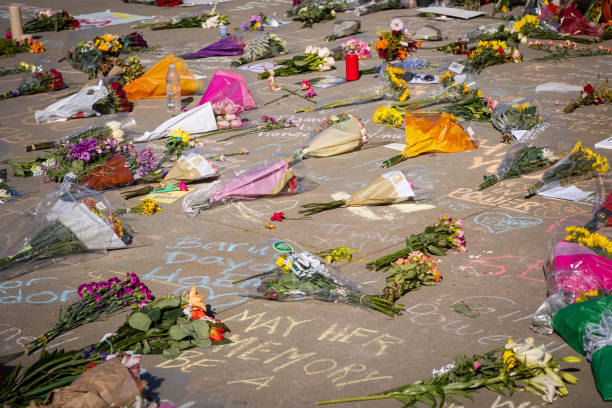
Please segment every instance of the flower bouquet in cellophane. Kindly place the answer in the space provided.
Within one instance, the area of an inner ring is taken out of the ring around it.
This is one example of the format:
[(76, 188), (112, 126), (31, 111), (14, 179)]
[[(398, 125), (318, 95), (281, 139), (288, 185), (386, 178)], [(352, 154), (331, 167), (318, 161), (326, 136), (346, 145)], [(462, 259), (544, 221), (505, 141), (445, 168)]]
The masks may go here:
[(117, 82), (112, 82), (107, 86), (101, 81), (96, 85), (82, 89), (76, 93), (54, 103), (43, 110), (36, 110), (34, 116), (37, 123), (60, 122), (75, 118), (82, 118), (92, 116), (97, 116), (121, 112), (131, 112), (133, 107), (126, 98), (126, 92), (121, 84)]
[[(307, 46), (303, 55), (297, 55), (289, 59), (274, 61), (281, 66), (273, 70), (275, 76), (285, 77), (302, 74), (310, 72), (329, 71), (335, 64), (335, 60), (331, 55), (331, 51), (326, 47)], [(267, 71), (257, 75), (261, 79), (267, 79), (271, 73)]]
[(532, 128), (527, 135), (523, 136), (520, 140), (512, 145), (502, 160), (495, 174), (489, 176), (485, 175), (484, 180), (478, 187), (479, 191), (509, 178), (517, 178), (524, 174), (527, 174), (550, 166), (556, 163), (560, 159), (550, 148), (544, 147), (539, 147), (532, 144), (537, 134), (537, 129)]
[(30, 95), (61, 90), (65, 87), (61, 73), (54, 69), (50, 69), (49, 71), (37, 72), (30, 77), (23, 81), (21, 85), (17, 88), (8, 92), (0, 94), (0, 100), (12, 98), (24, 95)]
[(24, 233), (23, 239), (15, 240), (6, 253), (0, 259), (0, 274), (6, 279), (26, 273), (40, 265), (38, 261), (47, 260), (51, 262), (56, 258), (81, 252), (125, 248), (132, 243), (132, 236), (128, 227), (112, 215), (112, 209), (101, 194), (71, 182), (70, 174), (57, 190), (47, 195), (39, 205), (32, 211), (27, 219), (16, 219), (17, 228)]
[(269, 244), (279, 253), (275, 261), (277, 268), (233, 282), (235, 284), (250, 280), (259, 278), (260, 282), (255, 291), (251, 291), (246, 294), (251, 297), (278, 300), (301, 300), (308, 298), (337, 303), (345, 303), (356, 306), (376, 310), (392, 317), (401, 314), (402, 306), (372, 294), (377, 290), (365, 285), (349, 280), (336, 268), (326, 263), (319, 257), (295, 244), (279, 240), (275, 240)]
[(417, 50), (417, 42), (411, 39), (410, 33), (406, 29), (405, 31), (403, 23), (400, 19), (396, 18), (391, 20), (389, 30), (378, 29), (377, 34), (379, 41), (375, 43), (374, 47), (380, 58), (388, 62), (395, 60), (399, 60), (401, 61), (407, 58), (409, 53), (410, 54)]
[(258, 35), (246, 43), (243, 49), (242, 57), (237, 60), (232, 62), (231, 65), (235, 67), (258, 60), (275, 57), (287, 53), (286, 42), (274, 34), (272, 33), (267, 33)]
[(313, 157), (330, 157), (350, 152), (359, 149), (363, 144), (367, 143), (367, 137), (365, 127), (360, 118), (347, 113), (343, 113), (339, 115), (334, 115), (323, 120), (320, 126), (314, 129), (308, 142), (302, 147), (294, 152), (292, 160)]
[(502, 133), (502, 141), (508, 143), (515, 139), (520, 139), (522, 131), (526, 131), (538, 126), (535, 130), (537, 134), (549, 126), (538, 113), (536, 104), (531, 99), (526, 99), (515, 103), (499, 103), (493, 102), (494, 107), (493, 114), (491, 117), (491, 121), (494, 127)]
[(524, 198), (530, 198), (540, 191), (544, 191), (559, 185), (569, 185), (577, 181), (589, 179), (599, 174), (605, 174), (609, 169), (609, 164), (607, 158), (601, 156), (582, 146), (582, 142), (578, 141), (573, 149), (563, 155), (564, 157), (553, 166), (547, 170), (537, 182), (527, 188), (524, 194)]
[(183, 212), (193, 217), (203, 210), (232, 201), (247, 200), (281, 195), (298, 193), (307, 188), (307, 183), (303, 180), (299, 181), (294, 171), (289, 167), (294, 163), (290, 158), (281, 160), (269, 160), (258, 164), (249, 169), (239, 173), (232, 179), (224, 184), (217, 181), (192, 192), (184, 198), (182, 204)]
[[(472, 399), (470, 394), (484, 388), (504, 395), (516, 391), (528, 391), (542, 397), (545, 402), (551, 403), (560, 396), (566, 396), (568, 391), (564, 383), (576, 384), (579, 380), (568, 372), (560, 370), (559, 363), (545, 349), (543, 345), (535, 346), (533, 338), (527, 338), (524, 343), (515, 343), (511, 338), (506, 345), (481, 354), (468, 357), (464, 355), (455, 357), (455, 361), (438, 370), (434, 368), (432, 377), (367, 396), (345, 398), (316, 402), (320, 405), (388, 399), (396, 399), (406, 407), (415, 406), (418, 401), (433, 407), (444, 406), (446, 401), (456, 404), (463, 405), (456, 397)], [(576, 363), (582, 360), (571, 355), (563, 360), (569, 363)]]
[(423, 194), (428, 191), (422, 188), (416, 192), (413, 183), (406, 179), (405, 175), (400, 171), (389, 171), (379, 177), (362, 189), (354, 193), (345, 200), (340, 200), (324, 203), (312, 203), (301, 206), (305, 208), (299, 212), (308, 216), (321, 212), (342, 207), (373, 205), (386, 205), (403, 202), (416, 199), (416, 196)]
[(438, 114), (434, 113), (430, 114), (412, 113), (405, 112), (405, 118), (406, 140), (407, 144), (406, 148), (399, 154), (381, 163), (381, 167), (390, 167), (403, 161), (416, 156), (427, 153), (452, 153), (472, 150), (476, 148), (472, 141), (460, 125), (456, 123), (456, 119), (453, 115), (445, 113)]

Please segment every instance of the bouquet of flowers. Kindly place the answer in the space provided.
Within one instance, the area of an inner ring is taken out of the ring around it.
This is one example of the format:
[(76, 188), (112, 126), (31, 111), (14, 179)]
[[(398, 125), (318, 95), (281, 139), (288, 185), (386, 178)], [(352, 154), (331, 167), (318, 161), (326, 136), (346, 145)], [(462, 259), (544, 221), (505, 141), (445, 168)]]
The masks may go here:
[(217, 56), (225, 56), (242, 55), (246, 43), (240, 38), (236, 36), (228, 36), (230, 37), (225, 37), (214, 43), (210, 44), (195, 52), (182, 55), (182, 58), (186, 59), (207, 58)]
[(271, 164), (267, 162), (261, 163), (239, 174), (233, 179), (221, 186), (217, 181), (185, 196), (182, 203), (183, 211), (193, 217), (203, 210), (232, 201), (243, 200), (251, 200), (264, 197), (271, 197), (283, 194), (292, 194), (300, 192), (304, 189), (303, 183), (299, 183), (294, 171), (288, 167), (290, 163), (286, 160), (281, 160)]
[(469, 64), (477, 69), (483, 69), (489, 66), (508, 63), (512, 62), (517, 63), (523, 59), (518, 48), (513, 47), (509, 47), (505, 41), (479, 41), (476, 49), (468, 51), (467, 56)]
[(379, 311), (391, 317), (401, 314), (401, 305), (394, 306), (393, 302), (374, 295), (368, 295), (374, 290), (350, 280), (343, 276), (339, 270), (324, 262), (319, 257), (304, 249), (295, 249), (285, 241), (275, 241), (271, 246), (277, 251), (282, 253), (277, 259), (275, 269), (242, 279), (232, 283), (236, 284), (252, 279), (261, 278), (260, 284), (254, 293), (248, 293), (251, 297), (281, 300), (301, 300), (306, 297), (329, 302), (340, 302), (363, 307)]
[[(346, 398), (316, 402), (320, 405), (394, 398), (407, 406), (413, 406), (419, 401), (429, 404), (433, 407), (438, 406), (438, 398), (442, 406), (447, 401), (457, 404), (462, 404), (455, 397), (471, 398), (470, 393), (485, 388), (503, 394), (517, 390), (528, 391), (541, 396), (544, 401), (550, 403), (559, 396), (565, 396), (568, 392), (563, 382), (576, 384), (578, 379), (570, 373), (560, 370), (559, 363), (546, 351), (544, 346), (535, 346), (533, 338), (527, 338), (524, 343), (516, 343), (510, 339), (506, 345), (483, 354), (470, 357), (462, 356), (455, 357), (455, 361), (440, 370), (435, 370), (432, 377), (369, 396)], [(579, 357), (566, 357), (564, 361), (574, 363), (581, 361)]]
[(299, 5), (287, 11), (287, 16), (292, 17), (294, 21), (302, 22), (304, 27), (311, 28), (316, 23), (334, 20), (336, 16), (336, 11), (343, 11), (347, 9), (346, 3), (344, 1), (332, 0), (319, 0)]
[(512, 30), (514, 38), (515, 38), (522, 43), (527, 43), (528, 37), (540, 39), (568, 39), (575, 42), (586, 43), (592, 43), (592, 40), (573, 36), (564, 35), (556, 31), (553, 27), (541, 20), (537, 16), (530, 14), (526, 14), (522, 19), (514, 23)]
[(323, 203), (311, 203), (303, 205), (300, 213), (310, 216), (325, 211), (342, 207), (372, 205), (385, 205), (414, 200), (416, 196), (413, 183), (406, 179), (405, 175), (400, 171), (388, 171), (376, 179), (365, 187), (359, 190), (346, 199)]
[(232, 129), (244, 126), (240, 115), (244, 112), (243, 106), (237, 104), (228, 98), (213, 104), (213, 110), (216, 116), (217, 128), (220, 129)]
[(286, 42), (274, 34), (270, 33), (266, 33), (265, 35), (257, 36), (246, 44), (243, 49), (242, 56), (239, 60), (232, 62), (232, 66), (236, 67), (248, 63), (258, 60), (275, 57), (287, 53), (286, 46)]
[(346, 55), (351, 54), (357, 54), (360, 60), (365, 60), (369, 58), (371, 53), (371, 45), (367, 42), (351, 38), (350, 38), (331, 51), (332, 55), (334, 59), (339, 60), (344, 59)]
[(381, 167), (390, 167), (412, 157), (427, 153), (451, 153), (472, 150), (476, 148), (467, 134), (460, 125), (456, 123), (456, 119), (453, 115), (445, 113), (422, 114), (418, 113), (410, 114), (405, 112), (406, 142), (407, 146), (400, 154), (382, 162)]
[(78, 287), (77, 293), (81, 299), (71, 304), (64, 310), (60, 312), (56, 323), (52, 329), (39, 336), (36, 340), (30, 342), (25, 345), (27, 355), (45, 346), (50, 341), (69, 331), (88, 323), (107, 318), (116, 314), (131, 306), (142, 307), (153, 299), (150, 290), (143, 284), (135, 273), (128, 273), (124, 279), (113, 277), (106, 281), (83, 284)]
[(343, 113), (340, 115), (334, 115), (322, 121), (321, 125), (314, 130), (309, 141), (302, 147), (293, 153), (293, 160), (302, 159), (308, 157), (329, 157), (350, 152), (360, 148), (363, 144), (367, 143), (367, 137), (365, 127), (360, 118), (347, 113)]
[(595, 56), (608, 55), (612, 54), (612, 49), (608, 46), (605, 47), (601, 45), (594, 49), (592, 46), (578, 48), (576, 43), (569, 40), (555, 44), (551, 39), (546, 43), (536, 40), (528, 43), (528, 47), (534, 49), (545, 51), (548, 55), (534, 59), (534, 61), (557, 60), (581, 57)]
[(125, 355), (142, 354), (160, 354), (169, 359), (174, 359), (184, 350), (196, 347), (208, 349), (215, 345), (228, 344), (230, 340), (223, 337), (231, 330), (223, 323), (215, 319), (211, 306), (203, 303), (203, 298), (193, 287), (190, 293), (157, 299), (130, 314), (123, 325), (116, 329), (114, 334), (105, 338), (98, 343), (90, 345), (82, 349), (64, 351), (42, 352), (37, 362), (23, 370), (19, 363), (13, 371), (0, 385), (0, 399), (15, 406), (25, 406), (32, 400), (42, 402), (50, 391), (58, 386), (70, 384), (86, 370), (121, 353)]
[[(331, 54), (330, 50), (326, 47), (321, 47), (307, 46), (303, 55), (298, 55), (288, 59), (276, 61), (274, 62), (282, 66), (274, 70), (274, 75), (283, 77), (302, 74), (304, 73), (316, 71), (328, 71), (335, 65), (335, 61)], [(258, 75), (259, 79), (265, 79), (270, 76), (270, 72), (267, 71)]]
[(183, 28), (215, 28), (221, 25), (229, 25), (229, 21), (228, 16), (224, 14), (220, 14), (215, 11), (216, 7), (216, 3), (211, 11), (191, 16), (181, 18), (176, 21), (163, 21), (154, 23), (142, 24), (133, 26), (133, 28), (145, 28), (149, 27), (153, 30), (161, 30)]
[[(75, 143), (92, 138), (113, 138), (119, 143), (123, 143), (125, 134), (123, 128), (131, 126), (135, 124), (135, 120), (131, 119), (113, 120), (100, 119), (89, 125), (71, 134), (64, 137), (58, 141), (49, 141), (26, 145), (25, 148), (26, 152), (49, 149), (67, 142)], [(21, 177), (26, 174), (20, 174)]]
[(498, 183), (507, 178), (517, 178), (524, 174), (528, 174), (540, 169), (548, 167), (556, 163), (559, 159), (549, 148), (530, 145), (530, 141), (521, 141), (512, 145), (511, 149), (507, 152), (494, 175), (484, 176), (484, 182), (478, 186), (478, 190), (484, 189)]
[(23, 33), (34, 33), (48, 31), (56, 31), (76, 29), (80, 27), (79, 22), (71, 14), (64, 10), (62, 11), (56, 11), (49, 9), (42, 10), (39, 10), (34, 18), (23, 24)]
[(509, 0), (498, 0), (495, 4), (493, 12), (493, 16), (497, 13), (505, 13), (509, 12), (512, 8), (512, 2)]
[(393, 104), (391, 107), (402, 110), (414, 110), (438, 104), (459, 102), (469, 100), (475, 98), (482, 98), (483, 96), (480, 89), (471, 89), (464, 83), (459, 83), (455, 81), (455, 75), (448, 71), (440, 77), (440, 82), (443, 88), (441, 93), (433, 96), (417, 98), (412, 99), (402, 102)]
[(576, 226), (566, 227), (567, 236), (564, 239), (565, 242), (573, 242), (587, 247), (597, 254), (597, 255), (612, 259), (612, 242), (604, 236), (600, 234), (592, 232), (585, 228)]
[(417, 50), (417, 43), (411, 39), (410, 34), (404, 28), (403, 22), (399, 19), (396, 18), (391, 20), (389, 31), (378, 29), (377, 34), (379, 40), (374, 47), (380, 58), (388, 62), (395, 60), (402, 60), (406, 59), (408, 55)]
[(44, 48), (41, 43), (37, 40), (26, 39), (25, 41), (17, 41), (10, 38), (0, 38), (0, 57), (5, 57), (12, 56), (17, 53), (28, 52), (33, 53), (37, 53), (44, 52)]
[(123, 48), (123, 41), (121, 37), (117, 35), (109, 34), (105, 34), (94, 38), (93, 43), (94, 48), (100, 52), (103, 60), (113, 56), (118, 56)]
[(83, 72), (88, 73), (90, 80), (96, 76), (97, 66), (103, 59), (102, 55), (93, 44), (93, 41), (79, 41), (75, 46), (66, 48), (66, 57), (72, 67)]
[(458, 40), (457, 41), (441, 46), (434, 48), (438, 51), (444, 52), (446, 54), (451, 53), (457, 55), (463, 55), (468, 54), (469, 50), (468, 49), (468, 41)]
[(405, 258), (400, 258), (391, 265), (387, 272), (386, 284), (381, 297), (387, 301), (394, 302), (410, 291), (417, 289), (423, 285), (433, 285), (442, 279), (442, 272), (438, 269), (436, 261), (431, 256), (427, 256), (419, 251), (413, 251)]
[(0, 66), (0, 77), (2, 76), (9, 75), (21, 72), (32, 73), (42, 72), (42, 66), (40, 65), (29, 64), (25, 62), (21, 62), (21, 63), (13, 68), (4, 69), (6, 68)]
[(604, 82), (598, 74), (598, 80), (595, 87), (590, 84), (586, 84), (583, 88), (583, 90), (577, 100), (572, 102), (564, 108), (564, 113), (571, 113), (581, 106), (590, 105), (608, 104), (612, 102), (612, 89), (608, 85), (608, 78)]
[(581, 179), (588, 179), (598, 174), (605, 174), (609, 169), (608, 159), (601, 156), (582, 146), (582, 142), (578, 141), (572, 150), (564, 154), (564, 157), (548, 170), (543, 175), (536, 183), (526, 189), (524, 197), (529, 198), (541, 191), (551, 188), (557, 183), (566, 184), (570, 184)]
[(0, 269), (4, 277), (15, 276), (25, 273), (29, 269), (28, 265), (38, 261), (93, 250), (119, 249), (127, 247), (132, 241), (132, 237), (127, 228), (119, 219), (113, 216), (110, 207), (100, 194), (70, 182), (68, 178), (57, 190), (47, 196), (33, 211), (35, 224), (24, 239), (25, 245), (19, 244), (6, 255), (0, 258)]
[(366, 264), (366, 268), (370, 270), (388, 270), (394, 262), (401, 258), (406, 258), (412, 251), (419, 251), (427, 255), (444, 256), (448, 250), (453, 250), (461, 252), (466, 252), (466, 241), (462, 222), (453, 218), (449, 215), (441, 215), (436, 223), (426, 227), (422, 233), (412, 235), (406, 239), (406, 247), (392, 254), (384, 256)]
[(267, 16), (260, 12), (250, 17), (248, 24), (243, 23), (243, 31), (251, 30), (252, 31), (263, 31), (266, 24), (270, 24), (270, 17)]
[(137, 32), (132, 32), (132, 33), (125, 35), (122, 39), (123, 44), (125, 52), (142, 52), (154, 48), (149, 46), (147, 42), (142, 35)]
[(76, 93), (50, 105), (43, 110), (37, 110), (34, 114), (37, 123), (65, 121), (74, 118), (82, 118), (95, 115), (110, 114), (120, 112), (128, 112), (132, 110), (132, 105), (127, 100), (126, 93), (121, 84), (117, 82), (113, 82), (106, 86), (102, 85), (102, 80), (100, 84), (82, 89)]
[(61, 90), (64, 86), (62, 74), (54, 69), (50, 69), (49, 71), (35, 73), (32, 78), (29, 79), (16, 89), (2, 94), (0, 94), (0, 100), (2, 100), (24, 95), (29, 95)]
[(409, 96), (409, 91), (406, 79), (403, 77), (407, 71), (390, 65), (385, 65), (382, 71), (382, 80), (384, 84), (383, 86), (386, 94), (393, 99), (403, 103)]
[(513, 139), (513, 133), (517, 131), (531, 129), (537, 125), (540, 125), (539, 128), (546, 128), (547, 124), (537, 112), (537, 107), (526, 100), (525, 102), (512, 104), (496, 103), (494, 109), (491, 119), (492, 125), (502, 133), (503, 137), (502, 141), (508, 140), (509, 141)]

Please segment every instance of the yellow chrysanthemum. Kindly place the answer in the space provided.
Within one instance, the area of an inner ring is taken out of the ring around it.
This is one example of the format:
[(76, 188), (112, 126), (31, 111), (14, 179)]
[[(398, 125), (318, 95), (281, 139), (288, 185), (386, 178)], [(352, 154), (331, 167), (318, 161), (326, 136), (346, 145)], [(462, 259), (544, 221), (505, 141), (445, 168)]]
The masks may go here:
[(183, 143), (188, 143), (190, 140), (190, 133), (186, 131), (184, 131), (182, 127), (181, 127), (171, 132), (171, 136), (175, 138), (179, 138), (181, 139)]
[[(504, 365), (505, 367), (508, 371), (515, 367), (517, 363), (515, 358), (514, 356), (514, 352), (512, 348), (507, 348), (504, 352), (502, 356)], [(515, 342), (511, 339), (509, 339), (507, 343), (507, 345), (513, 344)]]
[(478, 89), (477, 91), (477, 95), (480, 99), (481, 97), (482, 99), (483, 95), (480, 89)]

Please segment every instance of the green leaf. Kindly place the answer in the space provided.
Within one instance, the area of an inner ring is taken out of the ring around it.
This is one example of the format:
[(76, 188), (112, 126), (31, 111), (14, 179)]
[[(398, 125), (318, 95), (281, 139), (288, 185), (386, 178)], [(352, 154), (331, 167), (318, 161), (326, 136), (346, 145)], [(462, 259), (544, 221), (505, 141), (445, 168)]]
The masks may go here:
[(151, 348), (148, 341), (146, 340), (142, 340), (143, 348), (142, 354), (150, 354), (151, 352)]
[(301, 60), (297, 59), (299, 60), (294, 60), (294, 65), (298, 68), (306, 66), (310, 63), (309, 62), (305, 60)]
[(186, 325), (172, 325), (174, 326), (170, 327), (169, 334), (170, 338), (174, 340), (181, 340), (189, 336), (191, 332), (184, 326)]
[(193, 329), (197, 337), (196, 340), (203, 339), (208, 339), (210, 330), (209, 324), (205, 321), (201, 319), (200, 320), (196, 320), (192, 321), (191, 326)]
[(161, 310), (158, 308), (154, 308), (147, 313), (147, 315), (151, 320), (153, 322), (158, 322), (161, 316)]
[(446, 252), (442, 249), (436, 246), (432, 245), (428, 245), (427, 248), (428, 251), (432, 254), (438, 256), (445, 256), (446, 254)]
[(181, 351), (177, 345), (171, 345), (163, 350), (162, 355), (168, 359), (174, 359), (179, 356)]
[(177, 308), (168, 309), (163, 312), (162, 316), (162, 320), (165, 321), (171, 321), (173, 325), (174, 324), (175, 324), (178, 318), (184, 315), (181, 309), (177, 307)]
[[(195, 340), (195, 342), (196, 346), (202, 348), (206, 349), (211, 348), (212, 344), (212, 341), (208, 338), (204, 338), (206, 339), (201, 339)], [(226, 343), (219, 342), (214, 343), (217, 344), (224, 344)]]
[(146, 332), (149, 328), (152, 322), (150, 318), (145, 314), (141, 312), (133, 312), (128, 319), (128, 324), (133, 328), (140, 331)]
[(154, 302), (153, 307), (156, 307), (163, 311), (169, 309), (176, 308), (180, 306), (180, 297), (176, 296), (171, 296), (173, 297), (168, 297), (160, 299)]

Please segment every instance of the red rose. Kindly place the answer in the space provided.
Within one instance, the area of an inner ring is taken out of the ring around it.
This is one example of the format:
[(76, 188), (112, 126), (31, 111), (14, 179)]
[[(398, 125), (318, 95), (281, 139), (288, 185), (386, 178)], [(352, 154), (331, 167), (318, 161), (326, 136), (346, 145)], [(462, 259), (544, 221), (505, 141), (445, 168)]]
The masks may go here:
[(71, 25), (72, 29), (75, 29), (80, 27), (80, 22), (79, 24), (78, 20), (74, 19), (71, 21)]
[(36, 73), (35, 76), (36, 79), (38, 79), (42, 78), (42, 74), (40, 73)]
[(591, 84), (586, 84), (584, 87), (584, 91), (588, 93), (589, 94), (591, 94), (595, 92), (595, 90)]
[(61, 80), (57, 80), (52, 83), (53, 90), (58, 90), (62, 89), (63, 85), (63, 81)]
[(497, 49), (497, 50), (500, 55), (500, 56), (504, 56), (504, 51), (501, 49)]
[(120, 89), (115, 91), (115, 94), (121, 97), (126, 97), (126, 92), (122, 89)]
[(119, 98), (116, 102), (123, 106), (129, 105), (128, 104), (128, 100), (125, 98)]
[(216, 327), (214, 326), (210, 328), (209, 334), (209, 338), (214, 342), (222, 341), (224, 339), (225, 329), (220, 327)]
[(110, 88), (115, 91), (116, 91), (122, 88), (121, 84), (117, 82), (113, 82), (110, 84)]
[(472, 51), (468, 51), (467, 54), (467, 58), (470, 58), (472, 54)]

